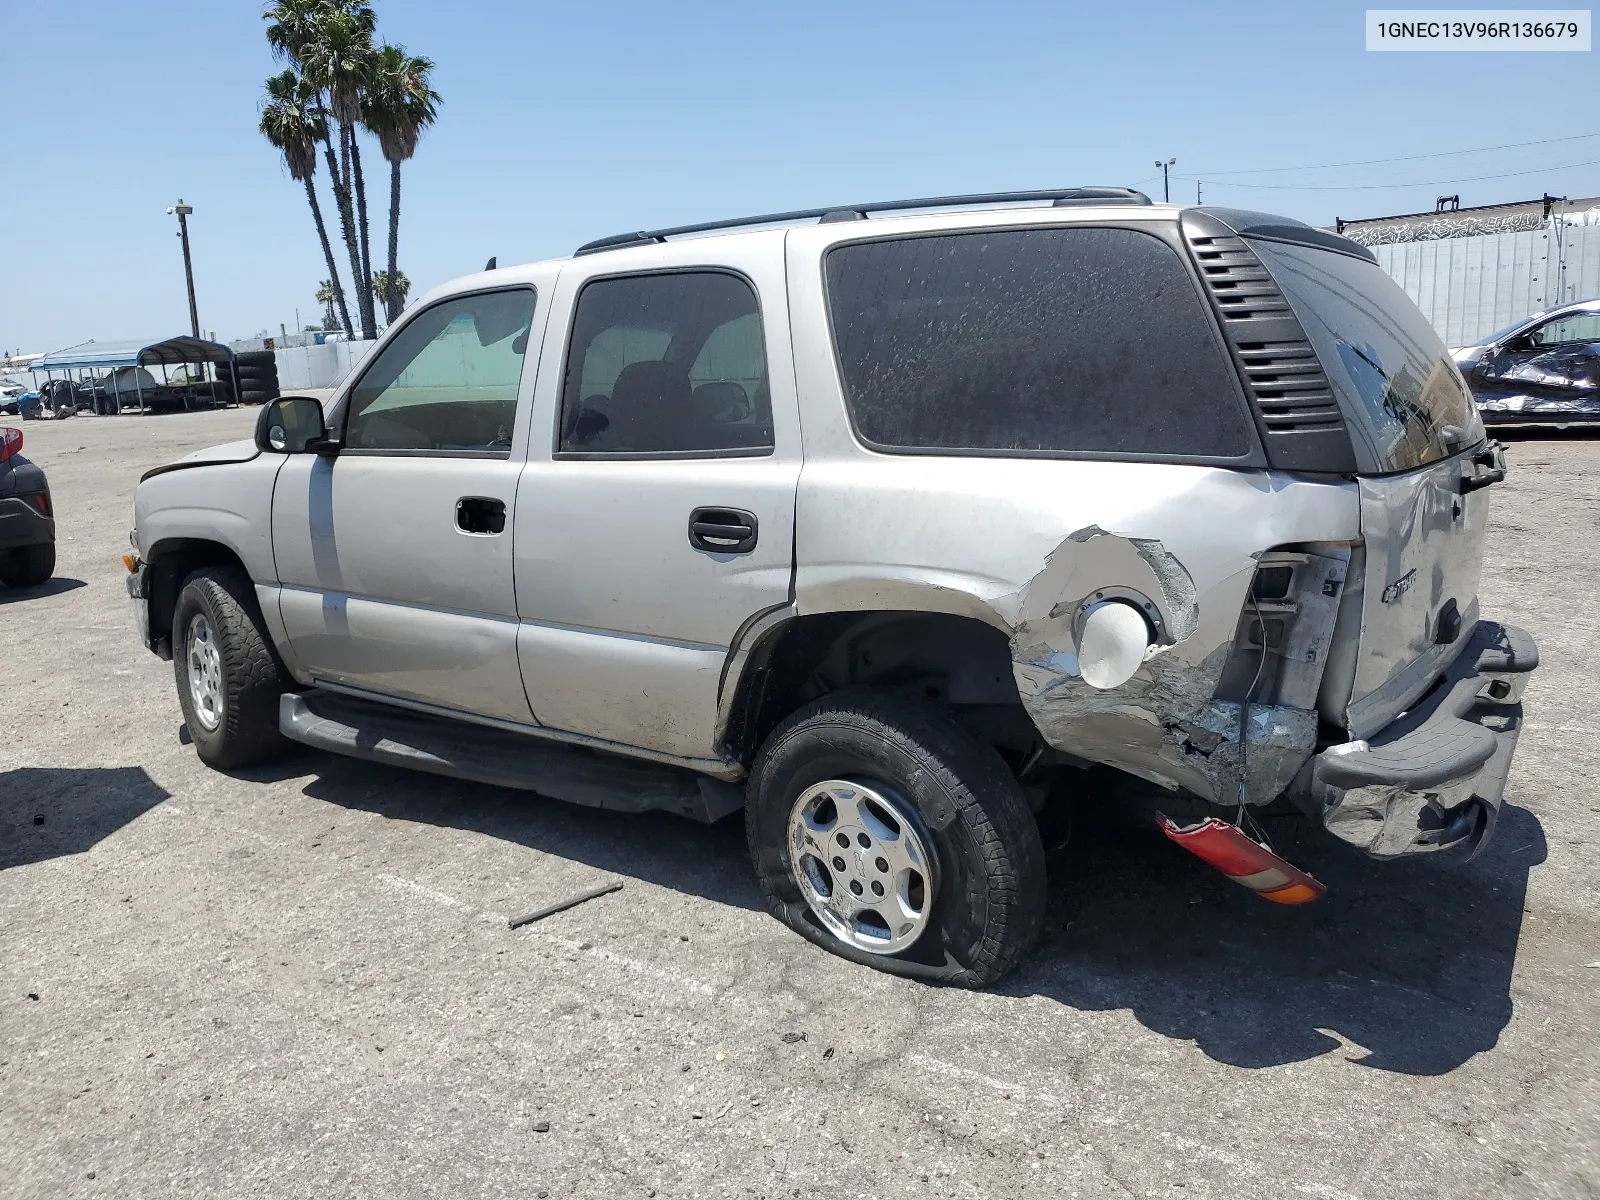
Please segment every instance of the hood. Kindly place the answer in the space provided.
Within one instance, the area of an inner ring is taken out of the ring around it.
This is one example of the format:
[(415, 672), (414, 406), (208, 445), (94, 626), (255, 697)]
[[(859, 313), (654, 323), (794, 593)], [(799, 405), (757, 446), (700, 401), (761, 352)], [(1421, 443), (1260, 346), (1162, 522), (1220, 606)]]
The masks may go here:
[(223, 463), (248, 461), (257, 456), (260, 452), (253, 439), (244, 439), (194, 451), (179, 461), (183, 463), (199, 462), (212, 463)]
[(195, 451), (174, 463), (154, 468), (141, 476), (141, 481), (169, 472), (193, 467), (251, 461), (261, 453), (253, 439), (245, 439)]

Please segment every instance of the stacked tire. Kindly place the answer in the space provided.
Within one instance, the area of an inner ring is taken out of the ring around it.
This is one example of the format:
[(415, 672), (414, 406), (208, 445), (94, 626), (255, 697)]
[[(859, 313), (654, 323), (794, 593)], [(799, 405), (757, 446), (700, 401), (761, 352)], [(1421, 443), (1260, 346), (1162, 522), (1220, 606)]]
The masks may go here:
[(258, 405), (277, 398), (281, 395), (274, 350), (237, 352), (232, 364), (219, 364), (218, 378), (232, 394), (237, 404)]

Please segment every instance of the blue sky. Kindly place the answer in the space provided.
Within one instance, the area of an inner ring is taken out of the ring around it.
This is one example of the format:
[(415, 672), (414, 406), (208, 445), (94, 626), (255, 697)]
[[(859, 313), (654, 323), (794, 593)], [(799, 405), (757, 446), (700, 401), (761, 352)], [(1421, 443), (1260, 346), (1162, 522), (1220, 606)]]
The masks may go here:
[[(1206, 202), (1264, 208), (1314, 222), (1432, 208), (1436, 194), (1459, 192), (1464, 206), (1552, 193), (1600, 195), (1600, 137), (1484, 153), (1330, 170), (1230, 176), (1222, 172), (1409, 156), (1600, 133), (1594, 54), (1366, 53), (1362, 4), (834, 2), (650, 3), (375, 0), (381, 36), (436, 59), (442, 118), (405, 172), (399, 263), (419, 291), (498, 257), (503, 264), (563, 254), (593, 237), (644, 227), (839, 202), (1089, 183), (1139, 184), (1160, 198), (1155, 158), (1176, 156), (1174, 199), (1193, 200), (1195, 173), (1204, 176)], [(6, 183), (0, 192), (0, 349), (40, 350), (77, 342), (187, 331), (181, 257), (168, 204), (190, 202), (201, 323), (227, 340), (315, 318), (315, 286), (326, 273), (303, 194), (255, 130), (262, 81), (273, 69), (257, 5), (246, 0), (147, 0), (144, 4), (0, 0), (8, 53), (0, 94)], [(387, 226), (385, 174), (372, 153), (374, 244)], [(1534, 170), (1512, 178), (1472, 181), (1472, 177)]]

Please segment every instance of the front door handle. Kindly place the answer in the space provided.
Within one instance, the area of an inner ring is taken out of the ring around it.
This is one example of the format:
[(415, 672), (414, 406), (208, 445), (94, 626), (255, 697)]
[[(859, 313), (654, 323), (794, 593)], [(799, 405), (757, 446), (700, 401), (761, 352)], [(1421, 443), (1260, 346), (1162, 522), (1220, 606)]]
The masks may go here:
[(758, 520), (754, 514), (746, 510), (712, 507), (699, 507), (691, 512), (688, 525), (689, 542), (694, 549), (716, 553), (743, 554), (755, 549), (758, 537)]
[(504, 530), (506, 521), (506, 507), (503, 500), (481, 497), (463, 497), (457, 501), (455, 516), (457, 527), (465, 533), (487, 536), (499, 535)]

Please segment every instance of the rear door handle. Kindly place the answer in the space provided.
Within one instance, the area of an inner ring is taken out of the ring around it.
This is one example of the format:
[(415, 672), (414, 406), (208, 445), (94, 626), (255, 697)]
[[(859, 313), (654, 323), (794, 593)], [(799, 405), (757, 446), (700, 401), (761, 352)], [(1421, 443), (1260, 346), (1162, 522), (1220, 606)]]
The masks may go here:
[(754, 514), (746, 510), (715, 507), (701, 507), (693, 510), (690, 515), (688, 529), (689, 542), (695, 549), (715, 553), (744, 554), (754, 549), (758, 539), (758, 520)]
[(506, 519), (506, 507), (504, 502), (497, 499), (481, 497), (463, 497), (457, 501), (455, 518), (458, 528), (467, 533), (492, 537), (504, 531)]

